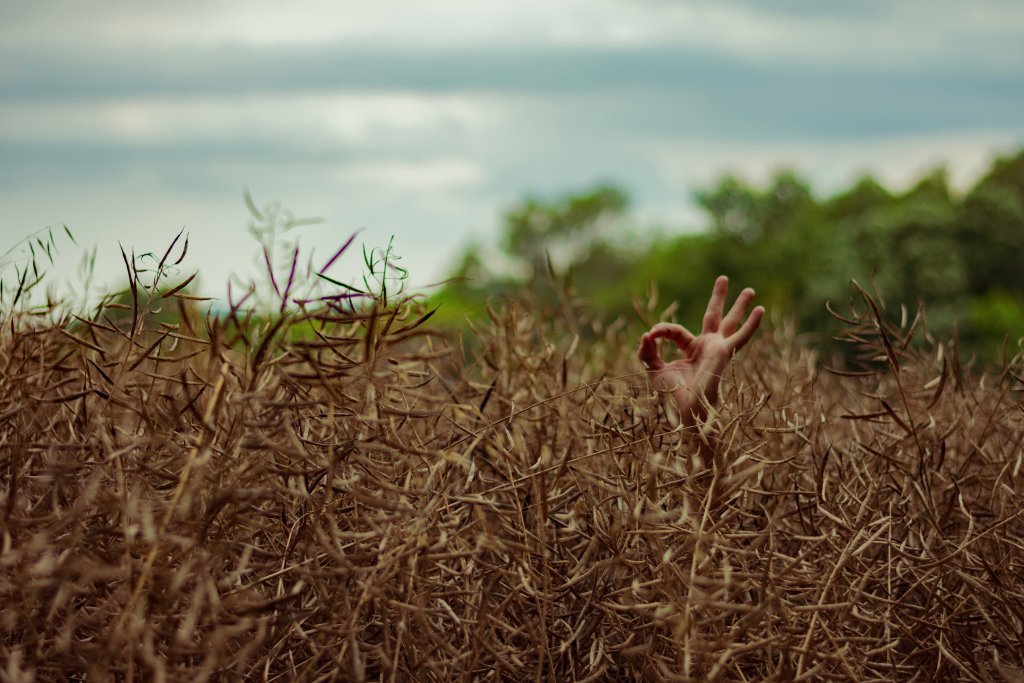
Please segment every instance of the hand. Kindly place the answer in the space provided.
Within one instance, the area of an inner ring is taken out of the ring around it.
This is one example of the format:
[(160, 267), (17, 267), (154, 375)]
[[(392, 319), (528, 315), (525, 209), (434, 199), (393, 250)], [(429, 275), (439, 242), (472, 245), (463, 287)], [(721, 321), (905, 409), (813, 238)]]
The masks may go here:
[[(730, 311), (723, 317), (724, 306), (728, 288), (728, 278), (724, 275), (717, 278), (703, 321), (702, 332), (696, 337), (680, 324), (659, 323), (642, 336), (637, 355), (644, 365), (654, 388), (672, 395), (684, 425), (691, 427), (707, 418), (707, 405), (714, 406), (718, 404), (720, 380), (732, 355), (746, 344), (760, 325), (764, 312), (763, 306), (755, 307), (744, 323), (746, 311), (755, 294), (753, 289), (747, 288), (740, 293)], [(682, 353), (683, 357), (666, 363), (659, 353), (658, 342), (662, 337), (671, 340)]]

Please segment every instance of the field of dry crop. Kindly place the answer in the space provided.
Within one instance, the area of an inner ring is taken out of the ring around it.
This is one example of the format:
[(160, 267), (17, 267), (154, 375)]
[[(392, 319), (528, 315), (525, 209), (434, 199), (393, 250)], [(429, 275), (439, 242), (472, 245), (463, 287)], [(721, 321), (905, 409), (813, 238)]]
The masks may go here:
[(80, 318), (36, 308), (4, 313), (0, 349), (0, 679), (253, 680), (1024, 680), (1024, 483), (1019, 370), (962, 368), (950, 343), (931, 340), (917, 318), (877, 309), (861, 294), (845, 313), (852, 361), (834, 374), (779, 324), (742, 351), (725, 377), (714, 468), (694, 467), (695, 437), (678, 431), (632, 355), (642, 323), (536, 313), (527, 305), (504, 308), (462, 338), (438, 332), (413, 301), (347, 306), (345, 298), (288, 308), (270, 321), (235, 311), (212, 318), (181, 293), (153, 289), (127, 304), (110, 301)]

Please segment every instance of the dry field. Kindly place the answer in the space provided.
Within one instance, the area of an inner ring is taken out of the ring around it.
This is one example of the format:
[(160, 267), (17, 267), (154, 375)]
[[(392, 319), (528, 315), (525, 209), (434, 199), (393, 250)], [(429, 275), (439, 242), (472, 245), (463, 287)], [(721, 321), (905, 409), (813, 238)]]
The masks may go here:
[(0, 347), (0, 680), (625, 680), (1024, 680), (1024, 483), (1019, 370), (961, 368), (952, 345), (932, 340), (915, 316), (893, 323), (860, 294), (846, 324), (856, 370), (834, 374), (779, 324), (742, 351), (725, 377), (714, 468), (702, 471), (691, 464), (697, 437), (682, 433), (648, 387), (632, 352), (642, 324), (531, 313), (529, 305), (506, 308), (462, 338), (439, 334), (412, 301), (352, 307), (343, 299), (288, 309), (271, 323), (241, 313), (209, 318), (182, 293), (153, 290), (129, 305), (109, 303), (80, 318), (39, 309), (4, 313)]

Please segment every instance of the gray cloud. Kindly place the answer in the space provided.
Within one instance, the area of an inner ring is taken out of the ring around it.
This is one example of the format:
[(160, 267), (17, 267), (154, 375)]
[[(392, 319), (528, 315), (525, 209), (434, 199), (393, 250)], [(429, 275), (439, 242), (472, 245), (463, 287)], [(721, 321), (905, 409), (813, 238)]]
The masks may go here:
[(382, 11), (329, 2), (295, 10), (303, 21), (274, 33), (281, 3), (258, 3), (250, 22), (240, 26), (235, 3), (191, 3), (186, 11), (127, 2), (92, 4), (43, 2), (0, 6), (0, 200), (12, 235), (58, 220), (92, 229), (94, 240), (138, 239), (185, 224), (196, 230), (196, 257), (213, 282), (222, 279), (245, 218), (239, 195), (247, 184), (262, 198), (281, 197), (301, 212), (323, 214), (337, 224), (311, 237), (328, 250), (339, 233), (366, 226), (371, 244), (395, 233), (414, 270), (439, 278), (459, 245), (474, 235), (494, 233), (500, 209), (528, 190), (561, 191), (602, 179), (625, 182), (645, 215), (675, 216), (686, 212), (688, 189), (728, 169), (760, 174), (777, 165), (794, 164), (818, 181), (834, 183), (861, 171), (877, 171), (897, 183), (932, 162), (973, 168), (993, 150), (1024, 141), (1024, 48), (1018, 38), (1024, 22), (1021, 10), (998, 0), (977, 3), (821, 3), (792, 0), (675, 3), (647, 0), (628, 3), (570, 0), (549, 11), (531, 0), (495, 4), (509, 17), (489, 18), (466, 0), (446, 0), (443, 21), (399, 26)]
[(174, 94), (184, 96), (331, 90), (504, 91), (566, 92), (629, 87), (642, 88), (795, 90), (816, 87), (834, 91), (853, 86), (868, 95), (889, 93), (908, 86), (932, 91), (946, 87), (987, 91), (1021, 87), (1024, 77), (1018, 69), (994, 71), (986, 64), (973, 64), (967, 55), (953, 55), (945, 62), (907, 65), (863, 64), (827, 65), (769, 57), (760, 59), (723, 55), (710, 50), (667, 46), (611, 48), (480, 48), (401, 50), (356, 49), (318, 45), (307, 47), (230, 47), (156, 51), (140, 54), (130, 49), (76, 54), (74, 50), (25, 56), (24, 51), (0, 53), (4, 63), (20, 65), (0, 72), (0, 97), (22, 99), (83, 99)]
[[(850, 66), (828, 68), (806, 64), (759, 63), (684, 49), (546, 49), (522, 53), (473, 51), (379, 52), (333, 48), (224, 49), (178, 54), (161, 54), (144, 61), (114, 54), (89, 58), (33, 60), (28, 67), (0, 77), (0, 101), (96, 100), (132, 97), (227, 98), (253, 94), (287, 97), (310, 92), (394, 92), (501, 94), (515, 104), (516, 95), (540, 100), (536, 109), (574, 129), (585, 128), (595, 136), (699, 134), (734, 139), (753, 139), (843, 135), (862, 136), (963, 129), (1018, 127), (1024, 103), (1024, 72), (990, 74), (965, 68), (908, 68), (897, 70)], [(221, 149), (217, 143), (191, 152), (253, 156), (269, 144), (253, 139), (250, 148)], [(325, 153), (282, 142), (271, 154), (309, 158)], [(144, 154), (145, 144), (108, 151), (113, 156)], [(187, 147), (153, 149), (153, 153), (174, 155), (190, 153)], [(544, 128), (545, 120), (519, 121)], [(53, 153), (42, 146), (39, 154)]]

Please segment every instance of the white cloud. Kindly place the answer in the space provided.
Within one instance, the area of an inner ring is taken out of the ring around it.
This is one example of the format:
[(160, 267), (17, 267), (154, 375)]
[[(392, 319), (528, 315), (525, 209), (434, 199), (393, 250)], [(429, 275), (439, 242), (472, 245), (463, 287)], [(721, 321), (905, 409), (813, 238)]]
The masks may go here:
[(1019, 131), (973, 131), (924, 135), (912, 135), (868, 139), (835, 139), (772, 141), (738, 144), (698, 139), (668, 140), (650, 140), (639, 143), (667, 181), (680, 187), (707, 187), (724, 173), (735, 173), (755, 183), (764, 183), (778, 170), (790, 168), (810, 179), (819, 192), (837, 191), (863, 174), (871, 174), (893, 188), (904, 188), (927, 172), (939, 166), (947, 166), (953, 186), (964, 190), (979, 178), (997, 154), (1014, 152), (1024, 141), (1024, 134)]
[[(108, 272), (119, 275), (117, 239), (145, 250), (158, 248), (184, 225), (193, 233), (193, 262), (214, 291), (230, 271), (248, 269), (250, 244), (240, 194), (246, 184), (261, 201), (278, 196), (299, 213), (325, 216), (327, 225), (307, 231), (311, 246), (328, 253), (358, 227), (369, 245), (385, 244), (391, 235), (418, 283), (439, 279), (461, 245), (474, 236), (488, 243), (499, 229), (501, 209), (528, 191), (561, 193), (605, 178), (622, 182), (635, 194), (637, 212), (646, 220), (693, 225), (699, 218), (686, 194), (731, 169), (760, 182), (779, 166), (794, 166), (823, 191), (838, 189), (864, 171), (900, 187), (934, 164), (947, 163), (957, 184), (966, 185), (986, 166), (991, 154), (1024, 143), (1024, 129), (1010, 122), (1020, 103), (1014, 80), (1024, 69), (1024, 3), (866, 0), (869, 10), (833, 11), (834, 4), (796, 2), (814, 12), (780, 11), (779, 0), (556, 0), (210, 1), (40, 0), (0, 3), (0, 51), (4, 57), (21, 53), (52, 83), (17, 78), (22, 62), (0, 61), (0, 85), (14, 94), (0, 100), (0, 197), (7, 235), (22, 235), (54, 221), (67, 221), (83, 241), (101, 244)], [(252, 66), (267, 72), (232, 91), (233, 80)], [(537, 72), (569, 53), (576, 61), (551, 65), (556, 79)], [(901, 78), (886, 78), (907, 64), (919, 67)], [(418, 65), (436, 47), (444, 59)], [(670, 67), (658, 60), (667, 53), (682, 54)], [(947, 82), (946, 74), (964, 67), (958, 80)], [(603, 76), (577, 88), (597, 68)], [(358, 76), (363, 90), (343, 89)], [(348, 47), (364, 61), (350, 65)], [(332, 81), (338, 64), (351, 69)]]
[(427, 192), (461, 188), (480, 184), (485, 179), (485, 173), (479, 164), (468, 159), (454, 158), (411, 162), (365, 162), (342, 166), (331, 174), (333, 179), (344, 186), (382, 194), (392, 194), (408, 191)]
[(59, 143), (82, 142), (148, 143), (201, 142), (287, 138), (291, 144), (334, 142), (360, 143), (369, 137), (402, 134), (429, 135), (455, 131), (471, 134), (480, 127), (485, 118), (499, 115), (493, 109), (485, 111), (485, 102), (455, 95), (422, 95), (414, 93), (367, 93), (349, 92), (333, 94), (254, 95), (239, 97), (175, 97), (121, 98), (72, 102), (0, 102), (0, 139)]
[(868, 3), (869, 11), (851, 11), (861, 3), (812, 5), (812, 11), (780, 11), (778, 4), (714, 0), (663, 1), (653, 0), (414, 0), (308, 0), (284, 3), (274, 0), (181, 0), (173, 4), (122, 0), (82, 3), (76, 0), (39, 0), (6, 10), (6, 21), (0, 23), (0, 44), (11, 47), (67, 49), (71, 47), (154, 49), (228, 45), (266, 46), (329, 43), (390, 49), (564, 45), (581, 46), (689, 46), (756, 58), (782, 57), (858, 63), (922, 63), (951, 56), (981, 58), (995, 67), (1011, 59), (1020, 68), (1024, 55), (1019, 38), (1024, 21), (1024, 4), (1005, 0), (978, 0), (968, 3), (951, 0), (915, 0)]

